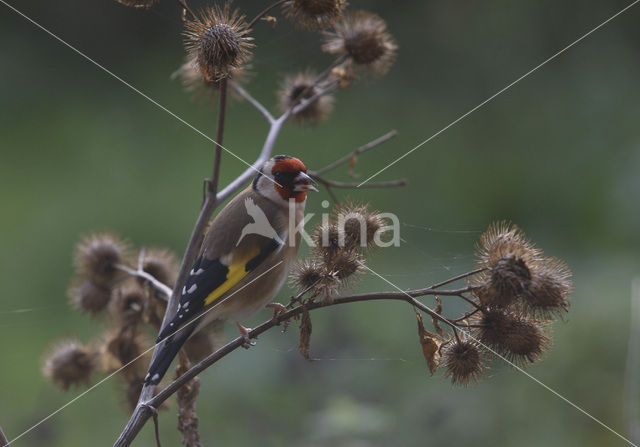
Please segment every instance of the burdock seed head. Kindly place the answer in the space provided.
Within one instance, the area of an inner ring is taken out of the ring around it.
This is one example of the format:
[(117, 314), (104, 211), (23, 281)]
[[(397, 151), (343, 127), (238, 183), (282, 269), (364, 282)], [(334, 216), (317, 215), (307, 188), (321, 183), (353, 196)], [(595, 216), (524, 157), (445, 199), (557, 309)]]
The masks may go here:
[(81, 312), (90, 314), (94, 316), (105, 310), (109, 303), (112, 295), (111, 289), (99, 285), (89, 280), (86, 280), (77, 285), (72, 284), (68, 290), (68, 294), (70, 301), (72, 307), (81, 311)]
[(317, 251), (324, 254), (326, 256), (330, 256), (333, 251), (343, 249), (346, 245), (346, 236), (343, 228), (340, 228), (336, 223), (328, 223), (326, 224), (318, 225), (314, 230), (312, 234), (312, 238)]
[[(299, 104), (301, 100), (311, 98), (320, 92), (319, 87), (313, 84), (317, 76), (310, 71), (306, 71), (291, 75), (286, 76), (278, 92), (279, 107), (283, 113)], [(333, 104), (334, 98), (330, 95), (325, 95), (319, 97), (302, 109), (293, 115), (294, 120), (302, 124), (312, 125), (316, 125), (325, 120), (333, 109)]]
[(385, 225), (383, 220), (377, 212), (369, 210), (368, 205), (353, 203), (347, 203), (337, 206), (334, 212), (338, 222), (338, 226), (342, 228), (345, 234), (346, 246), (352, 248), (356, 248), (373, 247), (376, 233), (382, 229)]
[(132, 281), (132, 282), (114, 291), (112, 300), (110, 304), (110, 311), (113, 317), (120, 326), (134, 326), (141, 321), (144, 309), (146, 305), (146, 294), (139, 285)]
[(523, 295), (523, 310), (528, 314), (536, 318), (546, 319), (568, 311), (569, 307), (568, 295), (572, 289), (571, 274), (570, 270), (562, 261), (552, 258), (547, 258), (542, 262), (538, 263), (533, 273), (533, 277), (527, 289)]
[(292, 20), (298, 28), (314, 29), (323, 28), (334, 23), (335, 20), (340, 17), (347, 5), (346, 0), (289, 0), (284, 2), (283, 9), (286, 17)]
[(341, 281), (337, 276), (327, 269), (322, 260), (314, 257), (299, 261), (294, 267), (290, 275), (290, 282), (299, 292), (310, 290), (313, 296), (330, 297), (336, 294), (341, 285)]
[(307, 258), (296, 263), (290, 275), (290, 282), (297, 290), (302, 291), (316, 287), (322, 280), (325, 274), (322, 264), (313, 258)]
[(533, 363), (540, 357), (549, 345), (550, 341), (543, 331), (539, 322), (499, 309), (483, 312), (477, 319), (475, 335), (480, 342), (494, 349), (509, 360), (517, 364), (524, 365), (528, 361)]
[(524, 236), (519, 229), (504, 222), (492, 224), (487, 231), (480, 237), (480, 243), (477, 247), (478, 266), (486, 270), (473, 277), (472, 285), (478, 288), (474, 292), (478, 297), (483, 305), (498, 308), (505, 308), (512, 304), (529, 286), (532, 276), (532, 272), (541, 258), (541, 251), (535, 248)]
[(394, 61), (397, 47), (392, 37), (386, 30), (386, 22), (377, 15), (364, 11), (355, 11), (357, 12), (345, 15), (342, 21), (335, 23), (333, 32), (325, 32), (326, 40), (322, 48), (324, 52), (344, 56), (355, 68), (363, 67), (371, 69), (375, 74), (382, 74), (386, 73)]
[(115, 236), (108, 233), (97, 233), (86, 237), (76, 246), (75, 261), (76, 266), (80, 273), (85, 275), (92, 282), (105, 288), (110, 288), (118, 272), (116, 265), (120, 263), (127, 257), (128, 245), (123, 241)]
[(55, 344), (46, 357), (43, 369), (43, 374), (47, 377), (55, 384), (66, 390), (72, 385), (87, 385), (96, 365), (95, 355), (91, 350), (75, 340), (66, 340)]
[(444, 366), (445, 370), (444, 377), (450, 377), (453, 385), (466, 385), (473, 381), (478, 380), (484, 368), (483, 355), (479, 346), (471, 340), (467, 339), (459, 339), (452, 339), (442, 348), (440, 364)]
[(107, 332), (103, 337), (100, 348), (101, 364), (104, 373), (110, 373), (126, 366), (124, 370), (124, 375), (140, 375), (142, 371), (144, 361), (141, 356), (145, 349), (146, 344), (141, 336), (134, 331), (127, 328), (117, 328)]
[(229, 77), (233, 71), (243, 66), (250, 59), (250, 51), (253, 46), (252, 38), (248, 36), (249, 29), (244, 16), (239, 14), (238, 10), (230, 11), (230, 4), (228, 3), (223, 7), (215, 5), (204, 10), (201, 19), (187, 20), (185, 27), (185, 44), (188, 54), (188, 59), (194, 61), (206, 82), (214, 81)]
[(330, 257), (325, 259), (325, 268), (331, 275), (336, 277), (340, 282), (340, 286), (341, 288), (350, 286), (357, 277), (364, 272), (364, 258), (358, 251), (345, 249), (337, 251)]

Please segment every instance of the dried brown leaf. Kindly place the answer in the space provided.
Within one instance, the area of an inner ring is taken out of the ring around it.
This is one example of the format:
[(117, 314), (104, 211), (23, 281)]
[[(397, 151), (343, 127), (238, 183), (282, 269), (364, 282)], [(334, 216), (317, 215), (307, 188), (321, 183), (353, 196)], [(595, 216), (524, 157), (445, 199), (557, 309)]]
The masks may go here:
[(440, 356), (439, 353), (439, 343), (437, 335), (425, 330), (421, 313), (416, 313), (418, 328), (418, 333), (424, 356), (427, 362), (428, 367), (432, 375), (437, 370)]

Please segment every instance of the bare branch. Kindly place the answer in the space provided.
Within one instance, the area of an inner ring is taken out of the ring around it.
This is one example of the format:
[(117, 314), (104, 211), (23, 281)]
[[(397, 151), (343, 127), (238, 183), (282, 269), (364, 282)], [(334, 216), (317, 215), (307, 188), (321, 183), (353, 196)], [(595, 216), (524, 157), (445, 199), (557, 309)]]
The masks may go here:
[(177, 0), (178, 4), (190, 15), (193, 20), (197, 20), (197, 18), (193, 11), (192, 11), (188, 5), (187, 6), (186, 0)]
[(315, 175), (320, 176), (325, 173), (334, 169), (350, 161), (353, 157), (357, 155), (365, 152), (389, 140), (397, 135), (397, 130), (391, 130), (385, 134), (354, 150), (354, 151), (347, 155), (319, 170), (314, 172)]
[(9, 446), (9, 442), (4, 433), (2, 429), (2, 427), (0, 427), (0, 447), (7, 447)]
[[(303, 312), (303, 306), (309, 311), (348, 303), (383, 300), (402, 301), (407, 303), (449, 326), (455, 331), (457, 326), (455, 321), (448, 319), (417, 300), (416, 297), (431, 295), (456, 296), (469, 291), (469, 287), (453, 290), (438, 290), (434, 286), (425, 288), (407, 291), (366, 293), (340, 297), (330, 300), (306, 302), (276, 316), (249, 331), (248, 336), (253, 339), (281, 323), (299, 315)], [(129, 446), (145, 423), (153, 415), (148, 406), (155, 408), (167, 399), (200, 373), (233, 351), (246, 344), (245, 337), (239, 336), (192, 367), (157, 394), (146, 402), (146, 405), (138, 405), (132, 418), (115, 445), (121, 447)], [(458, 280), (466, 275), (459, 275)]]
[(278, 0), (278, 1), (268, 7), (262, 11), (249, 23), (247, 28), (250, 29), (262, 18), (271, 11), (271, 10), (284, 3), (287, 0)]
[(300, 94), (301, 99), (298, 104), (293, 106), (289, 111), (292, 115), (294, 115), (301, 112), (320, 98), (329, 94), (336, 90), (339, 86), (339, 81), (334, 81), (325, 87), (321, 88), (319, 92), (308, 98), (303, 98), (304, 94)]
[(158, 291), (165, 295), (167, 300), (171, 296), (172, 290), (170, 287), (159, 281), (152, 275), (145, 271), (139, 266), (137, 270), (121, 264), (115, 265), (115, 267), (131, 276), (136, 277), (143, 279), (147, 281)]
[[(352, 152), (321, 169), (317, 171), (309, 171), (308, 174), (320, 183), (324, 185), (334, 201), (337, 201), (333, 193), (330, 188), (356, 188), (360, 187), (358, 182), (346, 182), (331, 180), (324, 178), (323, 174), (353, 160), (356, 155), (367, 151), (381, 144), (397, 135), (397, 131), (393, 130), (384, 135), (356, 149)], [(390, 181), (372, 182), (366, 183), (361, 187), (372, 188), (384, 188), (405, 186), (408, 182), (404, 179)]]
[(451, 283), (468, 277), (472, 276), (485, 270), (487, 269), (485, 268), (477, 268), (479, 269), (472, 270), (468, 272), (458, 275), (441, 282), (430, 287), (434, 289), (435, 289)]
[[(358, 182), (344, 182), (325, 179), (319, 176), (314, 172), (312, 171), (307, 173), (313, 178), (324, 185), (329, 187), (344, 188), (357, 188), (359, 184)], [(399, 180), (386, 181), (376, 182), (370, 182), (365, 184), (360, 187), (362, 188), (378, 188), (399, 187), (404, 186), (408, 183), (404, 178)]]
[(235, 82), (233, 81), (229, 81), (229, 84), (233, 90), (241, 96), (257, 109), (264, 117), (268, 121), (271, 126), (275, 120), (275, 119), (271, 113), (256, 99), (245, 89)]

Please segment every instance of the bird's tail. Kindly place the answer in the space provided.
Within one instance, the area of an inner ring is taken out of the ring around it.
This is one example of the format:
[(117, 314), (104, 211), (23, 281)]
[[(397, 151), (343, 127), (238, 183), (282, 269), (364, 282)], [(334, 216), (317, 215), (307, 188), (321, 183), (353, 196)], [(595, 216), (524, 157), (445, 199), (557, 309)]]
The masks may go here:
[(157, 385), (163, 377), (170, 366), (173, 360), (182, 346), (192, 334), (196, 326), (195, 324), (190, 324), (178, 330), (177, 332), (166, 339), (149, 368), (147, 375), (145, 376), (144, 383), (150, 385)]

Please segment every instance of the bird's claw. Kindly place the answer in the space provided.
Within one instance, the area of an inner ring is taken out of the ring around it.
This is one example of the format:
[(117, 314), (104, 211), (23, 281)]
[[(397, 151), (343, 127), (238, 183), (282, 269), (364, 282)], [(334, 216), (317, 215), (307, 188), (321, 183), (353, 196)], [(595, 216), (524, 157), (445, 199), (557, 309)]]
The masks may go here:
[(279, 303), (274, 302), (267, 305), (268, 306), (265, 307), (274, 309), (272, 320), (275, 324), (279, 324), (278, 318), (287, 311), (287, 307)]
[(238, 323), (236, 323), (240, 332), (241, 337), (243, 338), (243, 342), (242, 347), (246, 349), (248, 349), (252, 346), (253, 346), (257, 345), (255, 341), (251, 341), (251, 339), (249, 335), (250, 328), (247, 328)]

